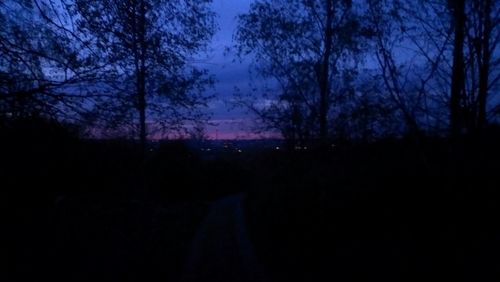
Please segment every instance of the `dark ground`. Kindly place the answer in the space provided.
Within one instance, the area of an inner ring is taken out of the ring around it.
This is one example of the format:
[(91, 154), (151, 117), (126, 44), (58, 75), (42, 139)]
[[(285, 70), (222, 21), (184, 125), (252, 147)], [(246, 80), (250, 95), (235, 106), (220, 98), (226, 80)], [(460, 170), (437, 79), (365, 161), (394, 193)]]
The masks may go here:
[(275, 281), (316, 281), (325, 276), (330, 280), (345, 281), (383, 279), (387, 281), (420, 281), (432, 278), (463, 281), (497, 281), (500, 277), (499, 179), (500, 165), (500, 135), (493, 134), (481, 139), (468, 138), (452, 143), (442, 139), (427, 139), (417, 145), (405, 140), (388, 140), (370, 144), (343, 144), (325, 152), (310, 151), (291, 152), (263, 150), (251, 153), (222, 153), (208, 160), (179, 142), (165, 144), (142, 158), (134, 144), (123, 141), (81, 141), (57, 126), (31, 123), (1, 128), (1, 190), (6, 195), (7, 226), (8, 281), (175, 281), (179, 279), (196, 230), (208, 211), (208, 203), (228, 195), (242, 193), (247, 195), (244, 208), (250, 238), (256, 249), (256, 253)]

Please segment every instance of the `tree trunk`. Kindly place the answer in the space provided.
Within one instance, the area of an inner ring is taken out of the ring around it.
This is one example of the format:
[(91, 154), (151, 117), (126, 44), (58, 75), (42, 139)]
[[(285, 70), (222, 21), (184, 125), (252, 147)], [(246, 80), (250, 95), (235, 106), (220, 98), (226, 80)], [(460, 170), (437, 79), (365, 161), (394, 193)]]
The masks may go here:
[(452, 73), (451, 87), (450, 104), (450, 123), (451, 135), (454, 137), (458, 136), (463, 126), (463, 114), (461, 106), (461, 102), (463, 98), (464, 66), (464, 57), (463, 53), (465, 24), (465, 0), (450, 0), (449, 2), (453, 11), (454, 27), (455, 31)]
[(320, 82), (320, 103), (319, 112), (320, 134), (320, 140), (321, 144), (325, 144), (328, 137), (328, 124), (327, 120), (328, 112), (329, 105), (328, 104), (329, 90), (330, 92), (329, 82), (330, 66), (330, 62), (332, 43), (332, 38), (333, 34), (332, 28), (334, 13), (333, 0), (328, 0), (326, 4), (327, 17), (326, 21), (325, 30), (325, 48), (323, 56), (323, 61), (321, 65), (319, 84)]
[(146, 149), (147, 136), (146, 113), (146, 68), (145, 64), (146, 54), (146, 46), (145, 35), (146, 29), (145, 16), (146, 12), (144, 0), (141, 0), (140, 4), (139, 19), (139, 31), (138, 36), (140, 46), (139, 71), (137, 75), (138, 101), (138, 106), (140, 117), (140, 143), (143, 154)]
[(484, 19), (483, 31), (483, 35), (481, 39), (482, 55), (479, 73), (479, 82), (478, 105), (478, 116), (477, 127), (479, 131), (486, 125), (487, 121), (486, 112), (486, 108), (488, 92), (489, 77), (490, 59), (490, 46), (489, 42), (491, 34), (491, 0), (485, 0), (483, 4), (482, 11)]
[(145, 151), (146, 147), (147, 135), (146, 114), (146, 110), (145, 87), (145, 80), (144, 73), (143, 69), (141, 69), (138, 75), (138, 91), (137, 89), (138, 95), (138, 108), (140, 117), (139, 123), (140, 131), (139, 135), (140, 139), (141, 150)]

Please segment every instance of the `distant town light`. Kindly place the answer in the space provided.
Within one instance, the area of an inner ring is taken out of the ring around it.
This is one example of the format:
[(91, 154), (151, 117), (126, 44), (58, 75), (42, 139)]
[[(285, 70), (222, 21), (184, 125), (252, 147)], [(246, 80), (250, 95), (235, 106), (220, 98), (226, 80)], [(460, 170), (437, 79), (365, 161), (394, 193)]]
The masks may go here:
[(276, 150), (280, 150), (280, 147), (278, 146), (277, 145)]
[(302, 148), (305, 150), (307, 150), (309, 148), (305, 146), (305, 147)]
[(237, 150), (239, 151), (237, 152), (242, 153), (242, 150), (240, 149)]

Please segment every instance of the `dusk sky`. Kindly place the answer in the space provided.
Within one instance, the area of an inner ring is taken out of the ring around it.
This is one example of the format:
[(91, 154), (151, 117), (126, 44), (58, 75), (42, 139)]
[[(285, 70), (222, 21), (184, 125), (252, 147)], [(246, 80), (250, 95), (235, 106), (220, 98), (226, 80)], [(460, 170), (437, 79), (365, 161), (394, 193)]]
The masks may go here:
[(233, 44), (232, 38), (236, 28), (237, 22), (236, 18), (238, 14), (247, 12), (253, 0), (213, 0), (213, 10), (218, 14), (217, 18), (219, 26), (219, 30), (213, 39), (211, 47), (213, 49), (207, 62), (203, 67), (209, 69), (216, 78), (215, 91), (216, 97), (210, 104), (209, 110), (213, 115), (212, 120), (218, 126), (208, 126), (207, 131), (210, 138), (228, 139), (241, 138), (252, 138), (256, 136), (251, 133), (252, 121), (253, 117), (246, 112), (245, 109), (235, 109), (230, 105), (230, 101), (234, 92), (235, 86), (243, 90), (248, 88), (249, 79), (248, 68), (249, 62), (248, 60), (241, 62), (231, 53), (228, 54), (224, 51)]

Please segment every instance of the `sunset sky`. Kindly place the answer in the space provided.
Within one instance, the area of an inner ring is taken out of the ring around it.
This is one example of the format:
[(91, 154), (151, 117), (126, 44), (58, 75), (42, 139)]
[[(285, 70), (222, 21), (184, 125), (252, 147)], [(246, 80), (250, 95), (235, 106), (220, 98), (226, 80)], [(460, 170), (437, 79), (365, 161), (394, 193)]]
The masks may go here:
[(227, 48), (233, 44), (232, 38), (236, 28), (237, 22), (236, 18), (238, 14), (245, 13), (248, 9), (253, 0), (213, 0), (213, 9), (218, 15), (219, 30), (214, 37), (211, 45), (212, 51), (204, 67), (210, 70), (217, 80), (215, 87), (216, 98), (209, 104), (209, 111), (213, 114), (212, 121), (217, 126), (208, 126), (207, 131), (210, 138), (229, 139), (246, 139), (250, 138), (267, 137), (252, 133), (253, 121), (254, 117), (247, 113), (245, 109), (235, 109), (231, 104), (231, 100), (236, 86), (243, 91), (248, 88), (249, 78), (248, 67), (250, 62), (247, 60), (242, 62), (236, 58), (234, 54), (225, 52)]

